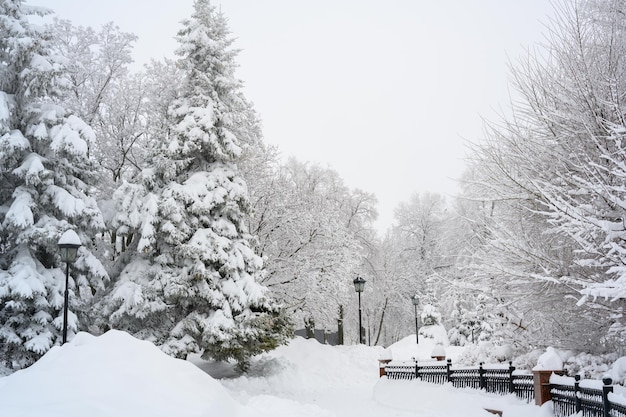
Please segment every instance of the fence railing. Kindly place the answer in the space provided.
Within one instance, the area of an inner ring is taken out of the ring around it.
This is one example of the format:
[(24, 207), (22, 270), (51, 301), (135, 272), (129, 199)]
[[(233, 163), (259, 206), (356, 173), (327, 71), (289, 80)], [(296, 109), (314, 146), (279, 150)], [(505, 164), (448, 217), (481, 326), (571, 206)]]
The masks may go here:
[[(476, 367), (453, 367), (450, 358), (445, 362), (440, 361), (432, 362), (390, 362), (384, 366), (385, 373), (389, 379), (400, 380), (408, 380), (417, 379), (427, 382), (442, 384), (451, 383), (454, 387), (482, 389), (489, 393), (506, 394), (514, 394), (519, 398), (528, 402), (535, 400), (536, 389), (535, 384), (540, 382), (531, 373), (517, 371), (510, 361), (508, 368), (484, 368), (483, 363)], [(611, 378), (605, 378), (601, 382), (588, 380), (581, 386), (580, 376), (570, 377), (557, 376), (553, 375), (549, 383), (549, 394), (548, 399), (552, 400), (555, 417), (567, 417), (575, 414), (584, 417), (626, 417), (626, 396), (614, 394), (614, 388)], [(626, 391), (622, 386), (617, 387)]]
[(434, 362), (391, 362), (385, 366), (385, 373), (389, 379), (400, 380), (418, 379), (426, 382), (442, 384), (449, 382), (456, 388), (469, 388), (482, 389), (490, 393), (507, 394), (512, 393), (521, 399), (529, 402), (534, 401), (533, 374), (518, 373), (510, 361), (508, 368), (484, 368), (482, 362), (477, 369), (464, 367), (454, 368), (450, 359), (445, 362), (440, 361)]
[(554, 413), (556, 417), (566, 417), (580, 412), (583, 417), (626, 417), (626, 406), (623, 398), (621, 402), (613, 401), (617, 399), (612, 396), (614, 388), (612, 378), (603, 378), (601, 386), (596, 388), (587, 386), (581, 386), (580, 380), (580, 376), (576, 374), (575, 378), (559, 377), (550, 381), (550, 394), (554, 409)]

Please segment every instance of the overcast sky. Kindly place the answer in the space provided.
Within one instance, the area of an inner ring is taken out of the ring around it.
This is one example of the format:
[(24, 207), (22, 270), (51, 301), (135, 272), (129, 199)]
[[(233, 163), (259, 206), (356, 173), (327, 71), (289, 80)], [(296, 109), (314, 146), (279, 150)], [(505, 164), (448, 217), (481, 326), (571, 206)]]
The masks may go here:
[[(509, 102), (507, 63), (523, 54), (526, 48), (540, 41), (552, 8), (548, 0), (263, 0), (214, 0), (228, 18), (236, 47), (240, 48), (238, 77), (245, 82), (246, 95), (254, 104), (263, 121), (265, 142), (277, 145), (284, 157), (295, 156), (300, 160), (320, 163), (337, 171), (349, 187), (375, 193), (379, 200), (380, 219), (377, 227), (382, 230), (391, 224), (395, 207), (416, 192), (434, 192), (452, 196), (457, 190), (456, 182), (464, 168), (465, 140), (478, 140), (482, 133), (482, 116), (492, 120)], [(173, 38), (180, 26), (179, 21), (191, 15), (193, 0), (110, 0), (97, 2), (80, 0), (28, 0), (29, 4), (48, 6), (59, 16), (77, 24), (97, 27), (112, 20), (123, 30), (140, 36), (134, 52), (137, 63), (142, 64), (153, 58), (172, 57), (176, 44)]]

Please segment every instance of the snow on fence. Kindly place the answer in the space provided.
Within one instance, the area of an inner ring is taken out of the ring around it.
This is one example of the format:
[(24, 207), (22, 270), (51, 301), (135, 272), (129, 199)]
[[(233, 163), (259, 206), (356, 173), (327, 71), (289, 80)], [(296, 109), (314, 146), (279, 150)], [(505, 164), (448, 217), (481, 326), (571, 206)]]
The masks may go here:
[(612, 385), (612, 378), (606, 378), (601, 381), (593, 380), (580, 381), (580, 376), (566, 377), (551, 373), (547, 398), (535, 398), (535, 393), (542, 390), (534, 384), (541, 384), (540, 379), (528, 371), (517, 371), (510, 361), (508, 368), (484, 368), (482, 363), (477, 367), (464, 367), (454, 368), (450, 359), (445, 362), (439, 361), (422, 362), (412, 361), (390, 361), (384, 365), (384, 374), (391, 380), (407, 380), (418, 379), (426, 382), (442, 384), (449, 383), (458, 388), (473, 388), (504, 395), (512, 393), (522, 400), (539, 404), (552, 399), (555, 417), (565, 417), (575, 415), (585, 417), (626, 417), (626, 388), (619, 385)]
[(385, 373), (389, 379), (404, 380), (419, 379), (426, 382), (442, 384), (449, 382), (456, 388), (468, 388), (483, 389), (487, 392), (501, 394), (513, 393), (519, 398), (531, 402), (534, 398), (533, 375), (517, 371), (510, 361), (508, 368), (484, 368), (482, 363), (476, 368), (454, 368), (450, 359), (445, 362), (400, 362), (394, 361), (385, 365)]

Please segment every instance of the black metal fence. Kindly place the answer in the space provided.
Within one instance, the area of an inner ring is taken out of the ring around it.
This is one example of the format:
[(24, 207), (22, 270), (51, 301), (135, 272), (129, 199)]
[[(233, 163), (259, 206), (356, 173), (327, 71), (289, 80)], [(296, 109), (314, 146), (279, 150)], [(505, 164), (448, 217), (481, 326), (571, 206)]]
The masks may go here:
[(550, 383), (550, 393), (554, 408), (554, 413), (556, 417), (566, 417), (578, 413), (584, 417), (626, 417), (626, 406), (622, 404), (611, 401), (610, 395), (613, 391), (613, 387), (611, 378), (606, 378), (602, 380), (603, 384), (601, 388), (580, 387), (580, 376), (576, 375), (573, 379), (573, 384), (569, 384), (564, 378), (560, 384)]
[[(477, 367), (465, 367), (453, 368), (450, 358), (445, 362), (441, 361), (420, 363), (415, 361), (390, 363), (385, 366), (385, 371), (388, 378), (396, 380), (406, 380), (419, 379), (426, 382), (442, 384), (451, 383), (454, 387), (482, 389), (489, 393), (506, 394), (514, 394), (519, 398), (529, 403), (535, 400), (534, 379), (532, 374), (517, 371), (510, 361), (508, 368), (484, 368), (482, 363)], [(602, 379), (602, 388), (593, 388), (586, 386), (580, 386), (580, 375), (573, 378), (558, 378), (559, 383), (550, 382), (550, 392), (555, 417), (566, 417), (574, 415), (585, 417), (626, 417), (626, 405), (612, 400), (613, 387), (611, 378)]]
[(513, 393), (519, 398), (529, 402), (534, 401), (533, 374), (518, 373), (510, 361), (508, 368), (484, 368), (482, 362), (478, 368), (453, 368), (450, 358), (445, 362), (441, 361), (424, 363), (416, 362), (390, 363), (385, 366), (385, 371), (388, 378), (396, 380), (404, 380), (419, 379), (426, 382), (442, 384), (449, 382), (455, 387), (482, 389), (490, 393), (506, 394)]

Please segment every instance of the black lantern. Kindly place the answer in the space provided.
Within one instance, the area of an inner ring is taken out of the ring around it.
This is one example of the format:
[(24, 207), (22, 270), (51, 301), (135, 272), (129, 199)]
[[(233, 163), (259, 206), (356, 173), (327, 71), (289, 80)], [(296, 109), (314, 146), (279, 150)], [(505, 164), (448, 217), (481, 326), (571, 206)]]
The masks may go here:
[(355, 287), (355, 291), (358, 293), (360, 293), (364, 291), (366, 280), (360, 277), (355, 278), (353, 281)]
[(72, 230), (68, 230), (60, 237), (58, 244), (61, 260), (66, 263), (66, 273), (64, 299), (63, 314), (62, 345), (67, 342), (68, 309), (69, 297), (69, 264), (74, 262), (76, 260), (78, 249), (81, 245), (78, 235)]
[(411, 297), (415, 312), (415, 323), (416, 339), (416, 343), (419, 343), (418, 330), (419, 332), (418, 324), (417, 307), (419, 303), (419, 299), (416, 293), (413, 297)]
[(353, 280), (354, 286), (355, 286), (355, 290), (358, 294), (359, 318), (359, 343), (363, 344), (365, 343), (364, 338), (364, 333), (362, 330), (362, 321), (361, 298), (361, 294), (364, 290), (366, 280), (358, 276), (357, 278)]

